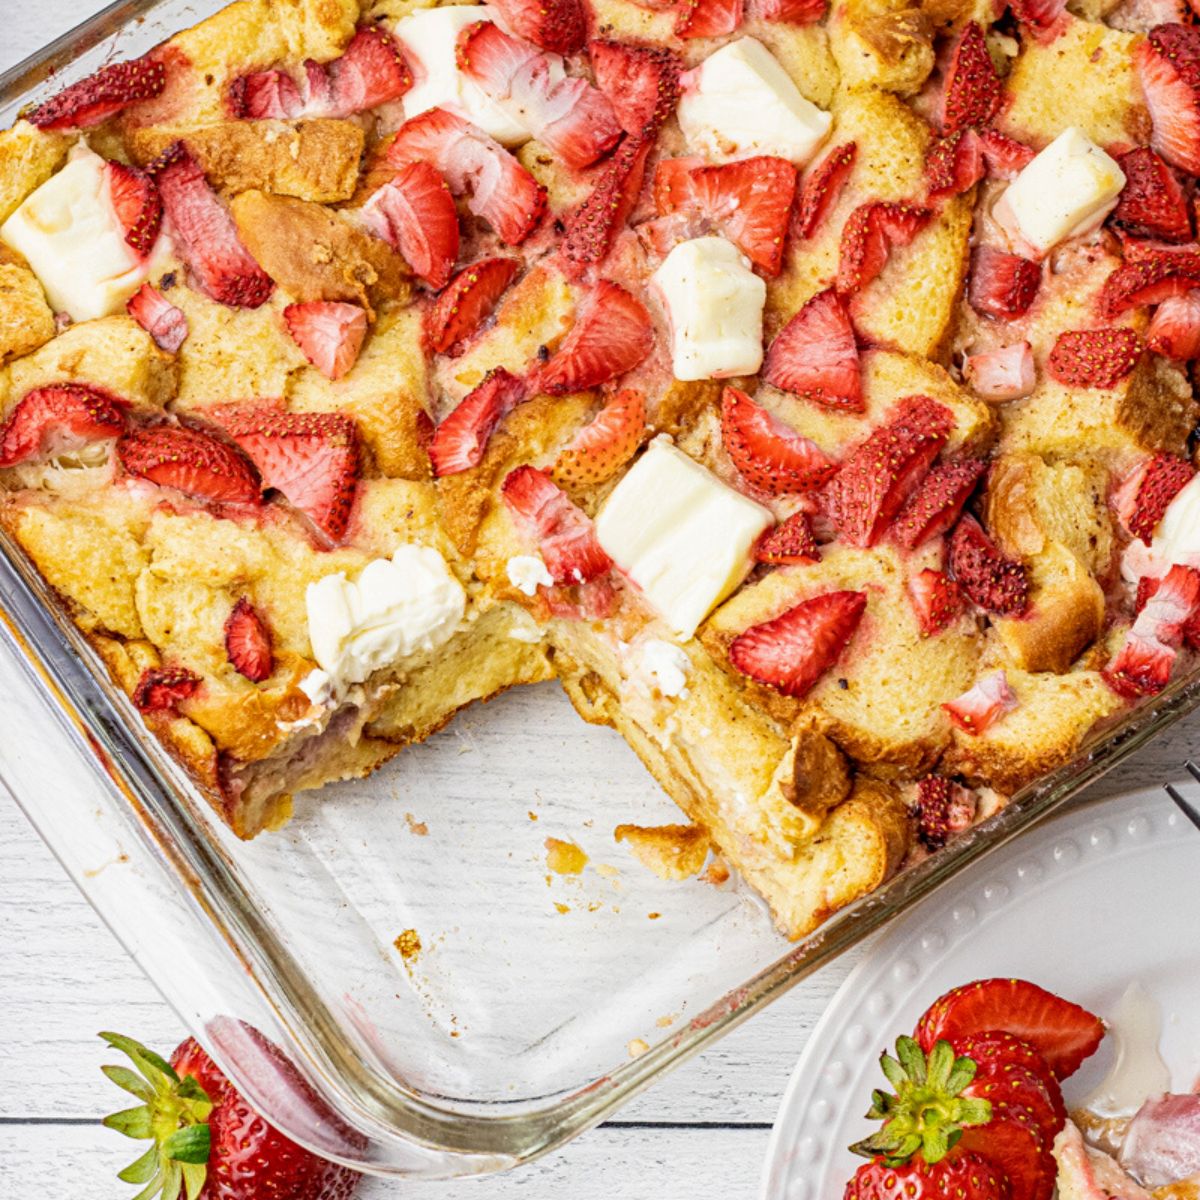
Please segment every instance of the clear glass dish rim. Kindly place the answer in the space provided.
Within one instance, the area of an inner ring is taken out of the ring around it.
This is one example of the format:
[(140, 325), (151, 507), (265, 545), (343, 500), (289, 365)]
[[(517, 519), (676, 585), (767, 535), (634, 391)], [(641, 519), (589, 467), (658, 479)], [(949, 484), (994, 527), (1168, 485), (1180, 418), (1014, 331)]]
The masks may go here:
[[(1174, 722), (1200, 708), (1200, 667), (1088, 738), (1073, 760), (1022, 789), (999, 814), (833, 917), (771, 964), (642, 1054), (568, 1096), (521, 1115), (482, 1116), (451, 1111), (407, 1091), (369, 1067), (337, 1033), (337, 1023), (284, 948), (249, 904), (234, 862), (209, 839), (190, 811), (192, 803), (205, 803), (107, 675), (88, 642), (17, 545), (0, 530), (0, 635), (14, 647), (62, 726), (112, 794), (119, 793), (180, 891), (193, 898), (242, 964), (312, 1074), (335, 1085), (344, 1103), (400, 1139), (456, 1155), (496, 1155), (515, 1165), (546, 1152), (598, 1122), (650, 1084), (945, 883), (965, 867), (1055, 811)], [(168, 0), (118, 0), (0, 75), (0, 107), (21, 100), (52, 73)]]

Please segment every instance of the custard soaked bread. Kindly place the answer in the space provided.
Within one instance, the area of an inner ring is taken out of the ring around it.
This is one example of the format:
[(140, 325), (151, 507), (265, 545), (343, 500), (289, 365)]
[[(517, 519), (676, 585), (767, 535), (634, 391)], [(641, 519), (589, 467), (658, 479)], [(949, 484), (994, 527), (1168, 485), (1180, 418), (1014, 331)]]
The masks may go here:
[(1193, 213), (1200, 154), (1200, 30), (1143, 19), (1154, 6), (1025, 4), (690, 0), (668, 8), (605, 0), (426, 6), (409, 0), (241, 0), (132, 63), (117, 63), (32, 107), (0, 140), (0, 521), (9, 545), (35, 563), (133, 704), (243, 838), (286, 822), (297, 792), (369, 772), (470, 705), (518, 684), (558, 678), (581, 717), (619, 730), (689, 823), (617, 832), (654, 871), (684, 879), (718, 851), (766, 898), (783, 932), (796, 938), (1081, 749), (1090, 731), (1163, 687), (1200, 646), (1200, 492), (1189, 453), (1198, 413), (1189, 376), (1200, 349), (1200, 258)]

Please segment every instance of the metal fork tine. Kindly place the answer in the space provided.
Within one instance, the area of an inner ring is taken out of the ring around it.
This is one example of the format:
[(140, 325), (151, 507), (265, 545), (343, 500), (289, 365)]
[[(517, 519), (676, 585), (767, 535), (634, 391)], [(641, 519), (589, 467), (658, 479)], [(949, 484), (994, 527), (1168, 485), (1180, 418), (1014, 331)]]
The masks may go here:
[(1200, 782), (1200, 766), (1191, 760), (1187, 760), (1185, 764), (1186, 768), (1192, 776), (1197, 782)]
[[(1187, 799), (1171, 784), (1166, 784), (1165, 790), (1171, 799), (1180, 810), (1196, 828), (1200, 830), (1200, 810), (1192, 802)], [(1200, 769), (1189, 760), (1186, 764), (1189, 773), (1200, 783)]]

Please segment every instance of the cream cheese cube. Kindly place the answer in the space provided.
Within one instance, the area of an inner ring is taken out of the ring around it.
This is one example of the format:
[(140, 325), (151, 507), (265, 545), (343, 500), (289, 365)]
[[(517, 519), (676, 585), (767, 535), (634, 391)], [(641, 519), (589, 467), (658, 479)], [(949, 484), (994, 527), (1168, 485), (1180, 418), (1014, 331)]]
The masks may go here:
[(517, 146), (529, 140), (530, 134), (524, 125), (514, 119), (475, 82), (458, 70), (456, 50), (458, 36), (465, 27), (480, 21), (492, 21), (508, 32), (496, 9), (482, 5), (449, 5), (443, 7), (420, 9), (407, 15), (395, 24), (394, 32), (414, 73), (414, 85), (401, 99), (406, 120), (432, 108), (444, 108), (467, 120), (504, 145)]
[(651, 278), (666, 308), (670, 325), (674, 377), (684, 382), (757, 373), (762, 362), (763, 312), (766, 296), (765, 282), (751, 271), (749, 260), (724, 238), (712, 236), (682, 242), (673, 248)]
[(759, 154), (779, 156), (801, 166), (809, 161), (829, 134), (833, 118), (804, 97), (784, 68), (762, 43), (751, 37), (742, 37), (720, 48), (682, 78), (683, 88), (677, 111), (678, 121), (690, 148), (713, 159), (727, 160)]
[(1020, 172), (1000, 198), (995, 210), (996, 218), (1009, 234), (1020, 238), (1042, 256), (1067, 238), (1081, 236), (1098, 227), (1115, 206), (1127, 179), (1116, 161), (1075, 127), (1068, 127)]
[(127, 301), (149, 276), (149, 267), (125, 241), (125, 233), (111, 201), (104, 159), (83, 145), (75, 149), (65, 166), (31, 194), (0, 227), (0, 240), (23, 255), (42, 285), (51, 308), (81, 322), (104, 317), (123, 311)]
[(752, 549), (761, 533), (774, 522), (770, 511), (735, 491), (660, 435), (611, 492), (595, 521), (599, 543), (681, 639), (689, 639), (706, 616), (741, 583), (753, 565)]

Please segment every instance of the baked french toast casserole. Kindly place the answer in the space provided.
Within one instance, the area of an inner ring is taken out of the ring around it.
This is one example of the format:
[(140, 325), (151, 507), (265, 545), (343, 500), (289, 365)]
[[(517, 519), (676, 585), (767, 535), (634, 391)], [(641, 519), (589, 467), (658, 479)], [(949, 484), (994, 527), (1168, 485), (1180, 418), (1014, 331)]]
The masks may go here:
[(1189, 364), (1200, 352), (1200, 247), (1195, 240), (1195, 175), (1200, 172), (1200, 33), (1184, 0), (929, 0), (513, 0), (429, 7), (421, 0), (240, 0), (134, 61), (114, 62), (29, 109), (0, 138), (0, 525), (51, 586), (143, 718), (241, 838), (285, 824), (297, 792), (370, 772), (473, 701), (556, 677), (583, 719), (618, 729), (688, 821), (620, 832), (657, 872), (684, 879), (718, 852), (767, 900), (782, 931), (793, 938), (1004, 804), (1016, 789), (1074, 756), (1088, 732), (1163, 687), (1200, 644), (1200, 494), (1189, 443), (1197, 418)]

